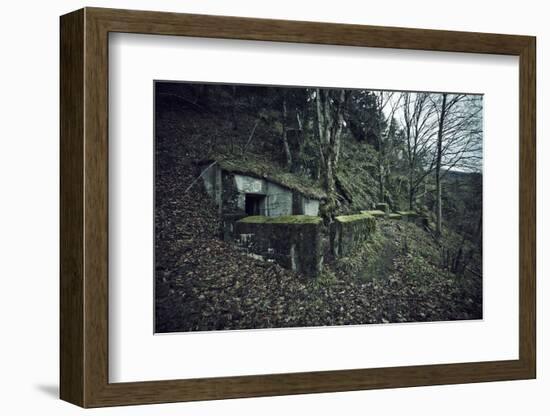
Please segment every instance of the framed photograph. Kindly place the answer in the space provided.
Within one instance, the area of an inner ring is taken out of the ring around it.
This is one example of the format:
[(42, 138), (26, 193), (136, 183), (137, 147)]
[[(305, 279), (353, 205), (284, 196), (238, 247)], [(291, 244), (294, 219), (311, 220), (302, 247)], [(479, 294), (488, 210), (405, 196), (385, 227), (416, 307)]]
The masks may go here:
[(61, 399), (85, 407), (92, 407), (526, 379), (536, 378), (535, 287), (535, 113), (535, 37), (91, 8), (61, 16), (61, 352)]

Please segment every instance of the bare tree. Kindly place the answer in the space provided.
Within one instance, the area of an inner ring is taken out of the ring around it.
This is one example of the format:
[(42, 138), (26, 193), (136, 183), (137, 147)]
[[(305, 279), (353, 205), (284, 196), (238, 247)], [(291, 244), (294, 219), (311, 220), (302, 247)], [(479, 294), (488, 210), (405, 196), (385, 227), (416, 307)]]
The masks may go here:
[(395, 115), (400, 106), (401, 100), (401, 96), (393, 92), (383, 91), (378, 91), (374, 93), (376, 98), (376, 109), (378, 114), (376, 127), (375, 131), (378, 149), (377, 168), (378, 189), (380, 202), (386, 202), (386, 182), (391, 172), (392, 160), (394, 155), (395, 143), (392, 130), (396, 127), (394, 120)]
[(288, 169), (291, 169), (293, 164), (292, 155), (291, 151), (289, 146), (287, 132), (288, 134), (288, 116), (287, 103), (286, 92), (287, 91), (283, 90), (282, 105), (282, 138), (283, 146), (286, 158), (286, 161)]
[(407, 165), (408, 199), (409, 207), (412, 211), (415, 207), (417, 193), (420, 187), (431, 172), (433, 171), (435, 159), (433, 155), (434, 138), (437, 133), (437, 118), (435, 108), (430, 99), (429, 93), (416, 93), (404, 92), (402, 95), (402, 101), (401, 122), (403, 126), (405, 142), (405, 154)]
[(319, 88), (315, 90), (315, 100), (316, 116), (319, 144), (319, 156), (323, 186), (327, 194), (327, 198), (322, 207), (322, 213), (327, 223), (332, 223), (337, 206), (337, 196), (335, 182), (335, 173), (337, 168), (343, 128), (345, 124), (344, 119), (344, 107), (347, 96), (346, 90), (331, 90)]
[(442, 93), (439, 97), (435, 96), (433, 100), (438, 116), (437, 142), (435, 156), (436, 207), (436, 234), (440, 237), (442, 229), (442, 177), (451, 170), (476, 170), (480, 168), (481, 158), (481, 137), (482, 133), (481, 118), (482, 109), (480, 96), (471, 95)]

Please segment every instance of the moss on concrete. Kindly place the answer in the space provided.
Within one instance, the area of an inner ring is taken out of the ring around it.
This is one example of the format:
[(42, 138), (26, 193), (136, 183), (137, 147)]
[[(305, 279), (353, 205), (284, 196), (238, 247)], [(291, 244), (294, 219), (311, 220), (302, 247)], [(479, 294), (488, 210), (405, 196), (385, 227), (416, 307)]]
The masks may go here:
[(379, 210), (364, 210), (360, 212), (363, 214), (369, 214), (374, 217), (384, 217), (385, 215), (385, 213), (383, 211)]
[(397, 211), (396, 213), (402, 216), (407, 217), (416, 217), (420, 215), (415, 211)]
[(331, 226), (330, 231), (331, 238), (333, 242), (333, 254), (337, 257), (346, 256), (353, 252), (366, 241), (376, 228), (376, 220), (374, 216), (369, 213), (363, 213), (354, 215), (338, 216)]
[(300, 215), (290, 215), (288, 216), (280, 216), (276, 217), (262, 216), (249, 216), (242, 219), (237, 222), (243, 223), (266, 224), (321, 224), (321, 217), (316, 216)]
[(310, 277), (318, 277), (322, 270), (323, 257), (321, 239), (322, 222), (320, 217), (301, 215), (291, 216), (268, 217), (264, 216), (250, 216), (236, 222), (236, 234), (239, 238), (239, 244), (244, 247), (251, 253), (259, 255), (284, 267)]
[(337, 222), (346, 223), (355, 221), (364, 220), (369, 218), (373, 218), (373, 214), (372, 216), (371, 214), (366, 212), (361, 212), (363, 213), (350, 215), (343, 216), (339, 216), (335, 218)]

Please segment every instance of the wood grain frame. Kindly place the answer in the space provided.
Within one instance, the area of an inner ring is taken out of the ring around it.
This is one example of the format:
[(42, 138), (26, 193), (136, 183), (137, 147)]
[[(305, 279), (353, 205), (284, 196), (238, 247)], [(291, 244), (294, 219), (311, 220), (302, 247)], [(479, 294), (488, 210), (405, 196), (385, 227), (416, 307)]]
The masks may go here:
[[(60, 332), (60, 395), (62, 399), (83, 407), (90, 407), (343, 391), (535, 378), (536, 374), (536, 281), (535, 270), (536, 196), (535, 157), (536, 95), (535, 84), (536, 42), (535, 37), (336, 24), (91, 8), (85, 8), (60, 17), (61, 75), (60, 108), (61, 151)], [(108, 383), (108, 46), (108, 36), (110, 32), (307, 43), (509, 55), (519, 56), (520, 74), (519, 127), (520, 182), (519, 353), (518, 360), (331, 371), (128, 383)]]

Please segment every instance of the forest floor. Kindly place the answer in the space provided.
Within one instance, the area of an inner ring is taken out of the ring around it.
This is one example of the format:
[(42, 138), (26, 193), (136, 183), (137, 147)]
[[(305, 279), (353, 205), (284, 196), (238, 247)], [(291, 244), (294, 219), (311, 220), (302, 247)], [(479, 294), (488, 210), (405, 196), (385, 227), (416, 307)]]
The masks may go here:
[[(398, 221), (379, 220), (373, 239), (352, 256), (325, 266), (323, 274), (319, 279), (307, 279), (276, 264), (254, 259), (232, 244), (220, 239), (220, 221), (215, 208), (199, 182), (187, 189), (196, 178), (196, 171), (189, 161), (205, 152), (199, 145), (184, 140), (162, 141), (175, 144), (157, 147), (155, 227), (156, 231), (155, 271), (156, 332), (175, 332), (284, 327), (330, 326), (335, 325), (475, 319), (481, 319), (481, 278), (461, 278), (439, 267), (439, 246), (430, 234), (415, 224)], [(171, 126), (166, 119), (164, 123), (173, 133), (179, 126)]]

